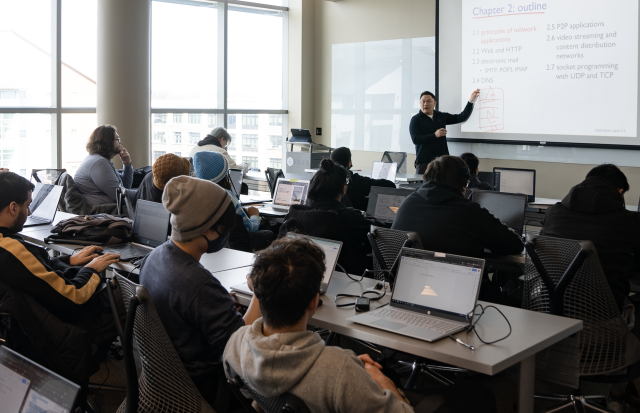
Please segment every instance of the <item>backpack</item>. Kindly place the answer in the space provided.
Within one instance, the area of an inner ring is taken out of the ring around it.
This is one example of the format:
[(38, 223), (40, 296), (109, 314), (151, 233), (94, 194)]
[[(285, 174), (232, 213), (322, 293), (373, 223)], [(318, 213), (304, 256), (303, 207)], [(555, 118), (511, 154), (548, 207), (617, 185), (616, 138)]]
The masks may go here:
[(52, 234), (43, 241), (48, 244), (58, 242), (63, 243), (83, 245), (111, 245), (129, 242), (132, 236), (133, 228), (133, 221), (128, 218), (106, 214), (99, 214), (95, 215), (78, 216), (61, 221), (51, 230)]

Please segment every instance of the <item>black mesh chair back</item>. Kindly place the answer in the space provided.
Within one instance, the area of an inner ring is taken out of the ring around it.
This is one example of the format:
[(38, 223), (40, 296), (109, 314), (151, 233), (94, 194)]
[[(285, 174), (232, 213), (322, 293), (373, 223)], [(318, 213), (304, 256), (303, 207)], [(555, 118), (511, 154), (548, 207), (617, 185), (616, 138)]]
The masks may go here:
[(49, 184), (57, 185), (61, 176), (67, 169), (32, 169), (31, 173), (31, 177), (37, 182)]
[(117, 189), (117, 212), (119, 215), (126, 214), (128, 218), (135, 220), (135, 212), (130, 198), (130, 194), (128, 189), (121, 185)]
[[(120, 328), (122, 340), (127, 380), (127, 397), (118, 410), (119, 413), (150, 412), (202, 412), (215, 413), (203, 398), (188, 374), (161, 322), (146, 288), (116, 274), (110, 283), (118, 283), (127, 312), (127, 319), (124, 328)], [(133, 357), (133, 340), (134, 336), (140, 355), (142, 369), (139, 379)]]
[(283, 412), (292, 413), (310, 413), (308, 406), (298, 397), (290, 393), (286, 393), (276, 397), (266, 397), (262, 395), (249, 386), (236, 373), (232, 371), (233, 378), (227, 381), (234, 394), (248, 413), (257, 411), (251, 406), (251, 402), (243, 395), (243, 390), (249, 393), (264, 413), (279, 413)]
[(388, 163), (397, 162), (397, 173), (402, 173), (407, 174), (407, 165), (406, 161), (407, 157), (407, 152), (393, 152), (385, 151), (381, 160), (383, 162), (390, 162)]
[[(379, 280), (384, 280), (384, 271), (389, 271), (395, 274), (397, 258), (402, 248), (405, 247), (421, 249), (422, 245), (419, 236), (416, 232), (409, 232), (373, 226), (371, 226), (371, 230), (367, 236), (372, 248), (373, 257), (374, 277)], [(387, 281), (393, 282), (393, 280), (387, 279)]]
[(580, 333), (580, 353), (579, 376), (600, 375), (620, 370), (640, 360), (640, 342), (628, 329), (620, 314), (608, 284), (592, 242), (571, 240), (540, 236), (528, 236), (525, 245), (527, 252), (525, 272), (523, 308), (534, 311), (583, 320), (583, 329)]
[(274, 168), (268, 167), (265, 171), (266, 180), (270, 190), (271, 196), (273, 198), (276, 185), (278, 178), (284, 178), (284, 174), (282, 170)]

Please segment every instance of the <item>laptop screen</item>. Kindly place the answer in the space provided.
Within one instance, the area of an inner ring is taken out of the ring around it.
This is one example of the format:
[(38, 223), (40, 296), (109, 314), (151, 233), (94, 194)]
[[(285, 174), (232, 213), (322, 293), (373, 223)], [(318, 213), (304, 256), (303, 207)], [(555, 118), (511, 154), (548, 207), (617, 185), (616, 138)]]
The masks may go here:
[(2, 345), (0, 349), (0, 393), (2, 401), (1, 411), (12, 412), (46, 412), (67, 413), (71, 411), (80, 388), (79, 386), (44, 368)]
[(29, 207), (33, 217), (52, 221), (55, 216), (63, 187), (55, 185), (38, 183), (32, 194), (32, 202)]
[(234, 190), (233, 192), (239, 196), (241, 192), (241, 186), (243, 179), (243, 170), (241, 169), (229, 169), (229, 174)]
[(474, 192), (471, 199), (482, 207), (488, 210), (492, 215), (500, 220), (504, 224), (520, 233), (523, 231), (527, 196), (522, 194), (517, 194), (499, 193), (490, 191), (482, 192)]
[(132, 238), (133, 242), (156, 247), (167, 241), (167, 232), (170, 220), (170, 212), (166, 210), (162, 203), (158, 203), (142, 200), (138, 200), (136, 207), (135, 218)]
[(495, 190), (499, 192), (516, 193), (524, 194), (529, 196), (529, 201), (533, 202), (535, 198), (535, 170), (521, 169), (498, 168), (494, 168), (494, 184)]
[(395, 181), (397, 170), (397, 163), (395, 162), (391, 163), (387, 162), (373, 162), (371, 177), (373, 179), (385, 179), (395, 183)]
[(403, 248), (391, 302), (392, 305), (424, 313), (433, 312), (458, 317), (464, 319), (465, 315), (473, 311), (478, 296), (484, 264), (484, 260), (441, 253)]
[(325, 261), (326, 269), (324, 274), (322, 284), (328, 284), (335, 268), (342, 246), (342, 242), (336, 241), (293, 233), (288, 233), (287, 236), (292, 237), (304, 237), (310, 239), (314, 244), (322, 249), (325, 254)]
[(400, 188), (391, 188), (372, 186), (370, 191), (368, 204), (366, 213), (379, 220), (388, 221), (393, 221), (395, 218), (398, 210), (405, 198), (414, 192), (413, 190)]
[(280, 178), (277, 183), (273, 204), (282, 206), (286, 206), (304, 204), (306, 201), (308, 191), (309, 181)]

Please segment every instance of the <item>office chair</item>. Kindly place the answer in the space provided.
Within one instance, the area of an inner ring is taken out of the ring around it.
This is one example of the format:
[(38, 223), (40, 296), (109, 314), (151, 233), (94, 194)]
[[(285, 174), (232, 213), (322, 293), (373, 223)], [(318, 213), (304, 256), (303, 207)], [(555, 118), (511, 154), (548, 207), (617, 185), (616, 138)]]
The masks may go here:
[(36, 182), (41, 183), (57, 185), (59, 181), (62, 174), (66, 172), (66, 169), (32, 169), (31, 176)]
[[(215, 412), (203, 398), (188, 374), (164, 328), (146, 288), (133, 282), (116, 273), (109, 283), (110, 300), (118, 331), (122, 340), (127, 381), (127, 395), (117, 413), (152, 412)], [(128, 312), (124, 327), (119, 323), (113, 293), (119, 289)], [(142, 368), (141, 376), (138, 378), (133, 351), (133, 342), (134, 336), (139, 351)]]
[(233, 378), (228, 380), (227, 382), (232, 392), (240, 402), (246, 413), (258, 413), (253, 407), (250, 400), (243, 394), (243, 390), (249, 393), (263, 412), (268, 413), (310, 413), (308, 406), (298, 397), (290, 393), (286, 393), (276, 397), (267, 397), (263, 396), (249, 386), (240, 378), (238, 374), (232, 371)]
[(623, 383), (631, 381), (638, 376), (636, 366), (640, 356), (640, 342), (628, 329), (620, 314), (599, 261), (594, 245), (591, 241), (580, 241), (541, 236), (528, 236), (525, 245), (527, 253), (525, 273), (523, 308), (534, 311), (582, 320), (584, 327), (581, 333), (538, 355), (537, 365), (542, 366), (536, 373), (538, 378), (574, 387), (575, 391), (569, 395), (536, 395), (537, 398), (562, 402), (546, 412), (554, 412), (572, 405), (577, 413), (588, 410), (607, 412), (591, 400), (606, 399), (606, 396), (583, 396), (580, 391), (580, 379), (604, 383)]
[(117, 214), (119, 215), (126, 214), (128, 218), (134, 220), (135, 216), (135, 212), (129, 197), (129, 193), (128, 189), (121, 185), (116, 189), (117, 207)]
[[(373, 258), (373, 269), (375, 272), (374, 278), (380, 280), (384, 279), (384, 271), (389, 271), (395, 274), (395, 268), (396, 262), (402, 248), (404, 247), (422, 249), (422, 244), (419, 235), (415, 232), (411, 232), (396, 230), (374, 226), (372, 225), (367, 237), (372, 248)], [(387, 278), (387, 281), (392, 284), (394, 280)]]
[(273, 198), (276, 185), (278, 178), (284, 178), (284, 174), (281, 169), (277, 169), (268, 167), (265, 171), (266, 180), (270, 190), (271, 196)]
[(406, 165), (407, 153), (405, 152), (396, 152), (384, 151), (381, 161), (390, 163), (395, 162), (397, 163), (397, 173), (401, 173), (406, 174), (407, 172), (407, 163)]

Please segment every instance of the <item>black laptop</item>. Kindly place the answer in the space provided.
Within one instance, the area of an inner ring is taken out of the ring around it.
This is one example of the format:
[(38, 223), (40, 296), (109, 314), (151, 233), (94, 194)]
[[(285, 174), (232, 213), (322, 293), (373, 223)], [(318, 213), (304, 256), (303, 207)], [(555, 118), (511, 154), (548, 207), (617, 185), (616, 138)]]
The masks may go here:
[(395, 220), (397, 212), (404, 199), (415, 191), (413, 189), (395, 188), (381, 187), (371, 186), (367, 208), (367, 214), (382, 222), (387, 222)]

